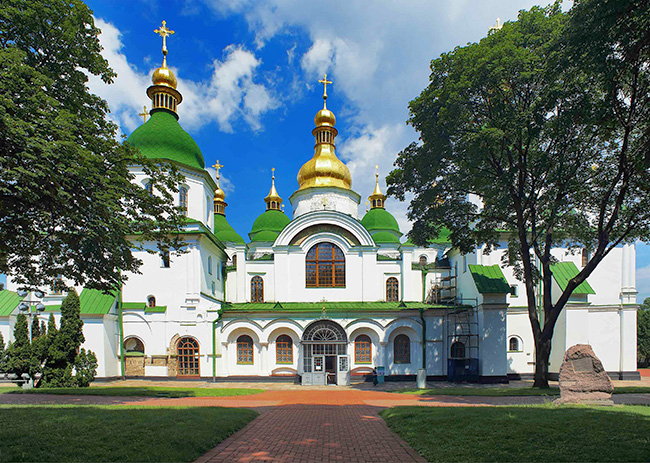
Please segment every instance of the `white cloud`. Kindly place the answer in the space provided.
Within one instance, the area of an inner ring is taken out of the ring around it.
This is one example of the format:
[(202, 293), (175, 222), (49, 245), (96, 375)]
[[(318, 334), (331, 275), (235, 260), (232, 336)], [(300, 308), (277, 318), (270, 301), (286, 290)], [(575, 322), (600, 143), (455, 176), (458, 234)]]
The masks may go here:
[[(391, 0), (378, 0), (372, 3), (337, 0), (322, 2), (295, 0), (202, 0), (219, 15), (243, 15), (254, 34), (257, 46), (261, 48), (276, 35), (300, 31), (309, 37), (308, 50), (300, 58), (302, 87), (311, 86), (326, 72), (333, 83), (332, 89), (328, 88), (328, 107), (350, 122), (354, 130), (340, 137), (339, 152), (352, 171), (355, 191), (365, 197), (373, 190), (374, 164), (379, 164), (382, 178), (390, 171), (398, 152), (416, 138), (415, 132), (404, 125), (408, 115), (407, 104), (423, 90), (428, 82), (430, 61), (457, 46), (483, 38), (498, 16), (504, 21), (516, 19), (518, 10), (536, 4), (531, 0), (489, 0), (478, 2), (463, 0), (448, 2), (425, 0), (398, 2)], [(410, 228), (406, 216), (406, 205), (392, 200), (386, 206), (395, 214), (404, 232)], [(293, 91), (300, 87), (294, 78)]]
[[(256, 73), (262, 61), (253, 53), (240, 46), (230, 45), (224, 49), (223, 60), (216, 60), (212, 63), (213, 71), (210, 81), (198, 82), (182, 78), (179, 71), (172, 67), (178, 79), (180, 90), (183, 96), (183, 103), (178, 106), (178, 112), (183, 121), (184, 126), (190, 129), (197, 129), (211, 122), (216, 122), (221, 130), (231, 133), (233, 121), (244, 120), (254, 131), (261, 128), (260, 117), (265, 113), (277, 107), (278, 103), (269, 90), (263, 85), (255, 82)], [(104, 49), (102, 53), (117, 74), (115, 81), (112, 85), (107, 85), (95, 76), (89, 76), (89, 89), (108, 101), (112, 113), (111, 118), (131, 132), (142, 123), (137, 114), (141, 112), (144, 105), (150, 106), (150, 101), (147, 97), (145, 91), (150, 84), (151, 69), (146, 72), (141, 72), (129, 62), (123, 51), (120, 31), (110, 23), (97, 18), (96, 24), (102, 31), (100, 41)]]

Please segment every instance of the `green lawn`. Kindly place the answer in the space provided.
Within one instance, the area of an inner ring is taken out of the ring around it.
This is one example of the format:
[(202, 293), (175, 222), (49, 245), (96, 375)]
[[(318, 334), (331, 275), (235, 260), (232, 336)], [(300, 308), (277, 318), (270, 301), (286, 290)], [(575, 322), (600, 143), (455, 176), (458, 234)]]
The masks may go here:
[[(487, 396), (494, 397), (517, 396), (555, 396), (560, 394), (559, 387), (551, 387), (547, 389), (543, 389), (528, 387), (504, 387), (445, 387), (422, 389), (406, 389), (390, 391), (391, 392), (431, 396)], [(650, 387), (640, 386), (615, 387), (613, 394), (642, 393), (650, 393)]]
[(119, 386), (107, 387), (73, 388), (48, 388), (24, 390), (14, 386), (6, 388), (0, 386), (0, 394), (5, 393), (51, 394), (64, 395), (88, 395), (111, 396), (134, 396), (157, 397), (170, 397), (174, 398), (183, 397), (216, 397), (250, 395), (265, 392), (261, 389), (233, 388), (194, 388), (172, 387), (123, 387)]
[(22, 462), (29, 461), (49, 462), (118, 461), (192, 461), (244, 426), (259, 414), (251, 410), (209, 407), (201, 408), (179, 407), (162, 408), (111, 406), (96, 407), (74, 406), (0, 406), (0, 461)]
[(513, 396), (547, 396), (560, 394), (559, 388), (555, 387), (543, 389), (528, 387), (438, 387), (440, 388), (418, 389), (406, 389), (391, 391), (392, 392), (432, 396), (488, 396), (492, 397)]
[(390, 427), (430, 462), (451, 461), (513, 462), (517, 461), (536, 462), (556, 461), (560, 462), (605, 461), (650, 461), (650, 407), (640, 406), (623, 406), (601, 407), (543, 405), (536, 406), (482, 407), (398, 407), (382, 411), (381, 415)]

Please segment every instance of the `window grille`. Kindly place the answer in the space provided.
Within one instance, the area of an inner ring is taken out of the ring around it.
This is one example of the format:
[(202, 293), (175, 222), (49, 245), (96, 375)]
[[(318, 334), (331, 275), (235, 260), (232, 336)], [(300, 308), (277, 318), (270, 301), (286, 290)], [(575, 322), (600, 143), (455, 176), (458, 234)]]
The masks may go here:
[(289, 364), (293, 363), (293, 345), (291, 337), (287, 335), (282, 335), (277, 338), (276, 343), (276, 362), (278, 363)]
[(247, 335), (240, 335), (237, 340), (237, 364), (253, 364), (254, 359), (253, 354), (253, 341), (251, 337)]
[(393, 277), (389, 277), (386, 282), (386, 302), (395, 302), (399, 301), (399, 284), (397, 278)]
[(343, 251), (338, 247), (331, 243), (319, 243), (311, 248), (308, 252), (306, 258), (306, 287), (345, 287), (345, 257)]
[(370, 338), (366, 335), (361, 335), (356, 338), (355, 343), (355, 363), (371, 363), (372, 359), (372, 346)]
[(410, 340), (408, 336), (404, 334), (401, 334), (395, 337), (393, 348), (394, 346), (394, 363), (411, 363), (411, 347)]
[(258, 276), (254, 276), (251, 280), (251, 302), (260, 303), (264, 302), (264, 288), (263, 281), (262, 277)]

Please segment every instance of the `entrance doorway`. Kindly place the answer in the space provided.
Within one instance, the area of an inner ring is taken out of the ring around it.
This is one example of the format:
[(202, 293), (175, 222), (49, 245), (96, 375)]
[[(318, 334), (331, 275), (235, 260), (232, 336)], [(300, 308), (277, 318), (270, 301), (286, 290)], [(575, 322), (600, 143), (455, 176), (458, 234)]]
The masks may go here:
[(327, 377), (326, 380), (326, 384), (337, 384), (336, 371), (336, 362), (337, 356), (333, 355), (329, 355), (325, 357), (325, 368)]
[(199, 349), (198, 342), (192, 338), (187, 337), (179, 339), (177, 346), (177, 350), (178, 370), (177, 377), (195, 378), (200, 376), (199, 363)]
[(303, 335), (302, 341), (303, 365), (302, 384), (311, 385), (340, 384), (337, 368), (338, 364), (337, 359), (341, 356), (347, 356), (347, 348), (348, 340), (344, 329), (336, 323), (330, 320), (318, 320), (307, 327)]

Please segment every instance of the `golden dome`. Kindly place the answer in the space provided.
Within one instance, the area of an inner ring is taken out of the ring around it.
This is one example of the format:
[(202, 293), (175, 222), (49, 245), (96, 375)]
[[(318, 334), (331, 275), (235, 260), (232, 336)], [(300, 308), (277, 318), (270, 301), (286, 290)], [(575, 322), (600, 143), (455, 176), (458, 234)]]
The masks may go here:
[(220, 187), (218, 185), (215, 191), (214, 198), (215, 201), (220, 200), (222, 201), (225, 200), (225, 193)]
[(374, 166), (376, 167), (376, 183), (375, 188), (372, 194), (368, 198), (371, 204), (371, 209), (380, 208), (384, 208), (385, 204), (386, 196), (382, 192), (380, 188), (378, 179), (379, 175), (378, 170), (378, 166)]
[(153, 85), (161, 85), (169, 87), (175, 89), (177, 88), (177, 80), (173, 72), (167, 67), (164, 61), (163, 65), (155, 70), (152, 76), (152, 81)]
[(316, 126), (329, 126), (333, 127), (336, 122), (335, 114), (328, 109), (324, 108), (318, 112), (315, 117), (314, 120)]
[(335, 150), (335, 138), (338, 132), (334, 126), (336, 122), (335, 114), (326, 108), (325, 101), (327, 100), (326, 85), (331, 83), (326, 76), (324, 80), (318, 81), (325, 85), (323, 108), (316, 115), (314, 120), (317, 127), (312, 131), (316, 142), (314, 156), (302, 166), (298, 174), (299, 190), (312, 187), (337, 187), (347, 189), (351, 189), (351, 175), (347, 166), (336, 157)]
[(267, 205), (267, 210), (281, 210), (281, 206), (283, 199), (279, 195), (276, 189), (275, 184), (275, 176), (274, 174), (275, 168), (272, 168), (272, 185), (269, 194), (263, 199)]

